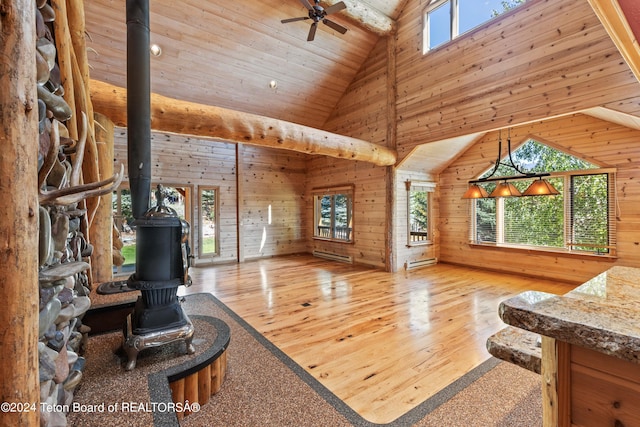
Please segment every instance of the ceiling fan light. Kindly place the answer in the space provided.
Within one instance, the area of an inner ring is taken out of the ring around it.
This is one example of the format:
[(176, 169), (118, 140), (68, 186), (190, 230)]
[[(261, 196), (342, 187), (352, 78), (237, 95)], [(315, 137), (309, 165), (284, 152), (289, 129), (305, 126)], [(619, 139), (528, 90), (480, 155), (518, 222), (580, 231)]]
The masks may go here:
[(542, 196), (557, 195), (561, 193), (556, 189), (553, 186), (548, 180), (540, 178), (540, 179), (533, 181), (529, 187), (521, 194), (524, 196)]
[(489, 197), (493, 198), (508, 197), (518, 197), (523, 195), (512, 183), (504, 182), (497, 185), (495, 189), (490, 193)]
[(488, 192), (482, 187), (476, 184), (472, 184), (468, 189), (463, 195), (462, 198), (465, 199), (469, 199), (488, 198), (489, 196)]

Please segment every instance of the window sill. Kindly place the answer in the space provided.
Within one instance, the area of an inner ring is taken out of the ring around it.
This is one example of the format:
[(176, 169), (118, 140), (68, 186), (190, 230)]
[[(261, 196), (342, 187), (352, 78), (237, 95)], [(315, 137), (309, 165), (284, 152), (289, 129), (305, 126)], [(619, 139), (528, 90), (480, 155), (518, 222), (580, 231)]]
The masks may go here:
[(433, 241), (429, 240), (430, 241), (417, 242), (413, 242), (409, 244), (406, 245), (407, 248), (420, 247), (428, 246), (432, 246), (434, 243)]
[(355, 242), (352, 240), (344, 240), (327, 238), (325, 237), (313, 236), (314, 241), (315, 240), (328, 242), (339, 243), (348, 244), (352, 244)]
[(602, 255), (580, 252), (574, 252), (564, 251), (560, 249), (548, 249), (523, 246), (515, 246), (485, 243), (469, 243), (470, 248), (476, 248), (489, 249), (501, 251), (508, 251), (539, 255), (550, 255), (562, 257), (584, 259), (593, 260), (595, 259), (610, 262), (617, 260), (617, 256), (613, 255)]

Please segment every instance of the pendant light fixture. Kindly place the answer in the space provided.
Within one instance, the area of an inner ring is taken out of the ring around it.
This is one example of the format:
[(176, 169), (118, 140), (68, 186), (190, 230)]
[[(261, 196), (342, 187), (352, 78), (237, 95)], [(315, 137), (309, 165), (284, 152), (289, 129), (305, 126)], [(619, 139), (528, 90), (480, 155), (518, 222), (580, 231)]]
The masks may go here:
[[(508, 162), (501, 162), (502, 145), (501, 132), (499, 130), (498, 149), (498, 154), (492, 171), (487, 177), (469, 181), (470, 188), (461, 196), (464, 199), (511, 197), (530, 196), (556, 195), (560, 193), (548, 180), (542, 178), (550, 176), (550, 173), (527, 173), (520, 170), (513, 160), (511, 150), (510, 128), (507, 140), (508, 148)], [(521, 193), (510, 181), (522, 179), (531, 179), (536, 178), (526, 190)], [(501, 165), (509, 167), (516, 171), (519, 175), (496, 177), (493, 176)], [(478, 184), (501, 181), (490, 194)]]

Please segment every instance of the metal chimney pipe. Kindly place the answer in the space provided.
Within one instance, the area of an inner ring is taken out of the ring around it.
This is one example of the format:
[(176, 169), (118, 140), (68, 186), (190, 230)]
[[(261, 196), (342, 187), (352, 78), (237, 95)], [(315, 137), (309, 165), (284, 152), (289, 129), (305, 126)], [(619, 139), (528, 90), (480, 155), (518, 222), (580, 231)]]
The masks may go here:
[(149, 0), (126, 0), (127, 39), (127, 106), (128, 134), (128, 170), (132, 204), (132, 211), (135, 219), (141, 219), (149, 207), (151, 179), (151, 124), (150, 87), (150, 53)]

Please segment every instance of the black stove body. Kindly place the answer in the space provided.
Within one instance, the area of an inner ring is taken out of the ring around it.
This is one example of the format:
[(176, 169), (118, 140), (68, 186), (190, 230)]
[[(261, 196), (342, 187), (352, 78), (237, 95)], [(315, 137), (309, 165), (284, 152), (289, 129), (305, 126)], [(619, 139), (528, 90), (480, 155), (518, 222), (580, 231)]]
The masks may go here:
[(138, 352), (146, 348), (160, 345), (179, 340), (185, 340), (188, 354), (194, 353), (192, 342), (194, 327), (182, 308), (177, 294), (178, 286), (189, 286), (191, 281), (188, 275), (190, 252), (188, 244), (189, 224), (179, 218), (173, 209), (164, 205), (165, 192), (160, 184), (156, 193), (157, 205), (147, 211), (143, 217), (134, 221), (136, 228), (136, 273), (129, 277), (127, 284), (128, 288), (140, 290), (141, 294), (136, 303), (133, 312), (128, 316), (124, 331), (125, 337), (124, 347), (129, 359), (126, 369), (131, 371), (135, 366)]

